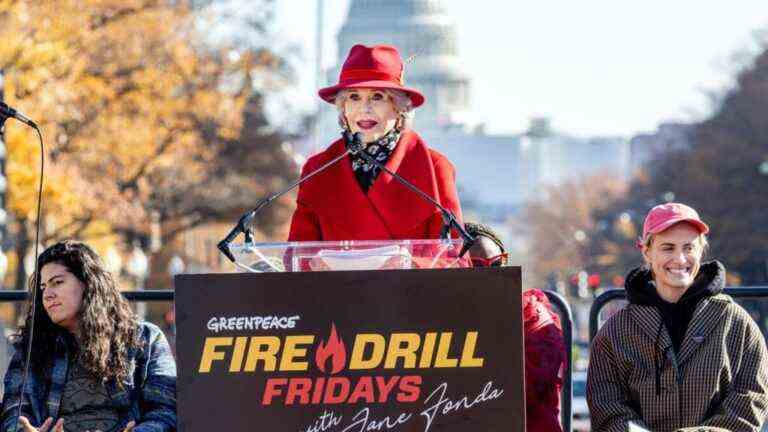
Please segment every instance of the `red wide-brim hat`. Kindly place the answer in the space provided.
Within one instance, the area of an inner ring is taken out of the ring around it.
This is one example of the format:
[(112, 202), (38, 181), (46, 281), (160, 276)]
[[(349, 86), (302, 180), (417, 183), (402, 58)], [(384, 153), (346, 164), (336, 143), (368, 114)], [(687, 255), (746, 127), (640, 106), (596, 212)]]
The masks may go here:
[(378, 45), (371, 47), (358, 44), (352, 47), (349, 54), (342, 67), (339, 79), (339, 83), (333, 86), (320, 89), (318, 93), (321, 98), (327, 102), (333, 103), (338, 92), (343, 89), (356, 88), (391, 89), (403, 91), (410, 97), (414, 108), (423, 104), (425, 100), (424, 96), (416, 90), (405, 87), (403, 77), (404, 65), (399, 53), (395, 47), (388, 45)]

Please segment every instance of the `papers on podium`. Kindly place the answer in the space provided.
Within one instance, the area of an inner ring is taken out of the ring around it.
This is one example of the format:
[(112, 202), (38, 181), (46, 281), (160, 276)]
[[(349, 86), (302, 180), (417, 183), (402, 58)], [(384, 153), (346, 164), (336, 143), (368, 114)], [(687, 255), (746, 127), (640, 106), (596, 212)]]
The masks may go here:
[(381, 247), (366, 249), (344, 250), (322, 250), (318, 252), (316, 256), (317, 260), (326, 266), (331, 270), (359, 270), (393, 268), (399, 268), (406, 269), (411, 267), (411, 255), (408, 250), (396, 245), (390, 245)]
[(230, 249), (235, 258), (235, 265), (241, 271), (261, 273), (266, 272), (290, 272), (348, 270), (371, 270), (453, 268), (465, 266), (465, 260), (460, 259), (463, 242), (459, 239), (418, 239), (414, 240), (339, 241), (296, 242), (233, 244)]

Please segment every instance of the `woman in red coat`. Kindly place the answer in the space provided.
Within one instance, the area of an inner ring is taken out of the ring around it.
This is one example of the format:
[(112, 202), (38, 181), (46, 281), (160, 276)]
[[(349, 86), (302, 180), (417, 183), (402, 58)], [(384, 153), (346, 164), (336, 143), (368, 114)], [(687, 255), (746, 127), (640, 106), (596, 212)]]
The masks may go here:
[[(461, 211), (455, 185), (454, 167), (443, 155), (429, 148), (417, 134), (407, 127), (414, 108), (424, 103), (424, 97), (417, 91), (403, 86), (403, 63), (397, 50), (391, 46), (372, 46), (354, 45), (341, 69), (339, 84), (319, 90), (320, 97), (338, 108), (340, 125), (346, 131), (362, 134), (365, 151), (392, 171), (397, 173), (453, 212), (461, 224)], [(350, 155), (301, 185), (297, 198), (297, 207), (292, 218), (288, 241), (420, 239), (438, 238), (443, 226), (441, 214), (437, 208), (408, 189), (391, 176), (356, 155)], [(346, 151), (344, 140), (340, 138), (322, 152), (311, 157), (303, 167), (302, 175), (306, 175)]]

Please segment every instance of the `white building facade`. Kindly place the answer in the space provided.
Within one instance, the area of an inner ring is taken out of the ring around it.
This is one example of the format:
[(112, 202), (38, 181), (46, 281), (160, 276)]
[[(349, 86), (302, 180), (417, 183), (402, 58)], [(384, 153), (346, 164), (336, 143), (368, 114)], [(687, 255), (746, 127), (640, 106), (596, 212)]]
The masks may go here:
[[(550, 132), (546, 120), (536, 119), (530, 131), (507, 135), (489, 135), (471, 132), (472, 127), (464, 122), (471, 112), (469, 104), (470, 80), (463, 70), (457, 47), (455, 29), (441, 0), (351, 0), (347, 17), (337, 37), (339, 56), (335, 66), (327, 74), (327, 85), (337, 83), (340, 68), (352, 46), (359, 43), (367, 45), (388, 44), (396, 46), (407, 63), (405, 67), (405, 84), (419, 90), (426, 96), (426, 103), (416, 111), (414, 128), (430, 146), (445, 154), (457, 168), (457, 183), (465, 212), (485, 222), (503, 222), (507, 216), (516, 212), (529, 200), (535, 198), (545, 186), (560, 184), (576, 177), (601, 172), (611, 172), (626, 179), (630, 170), (629, 142), (622, 137), (573, 137)], [(329, 105), (321, 114), (321, 142), (329, 143), (339, 136), (336, 109)]]

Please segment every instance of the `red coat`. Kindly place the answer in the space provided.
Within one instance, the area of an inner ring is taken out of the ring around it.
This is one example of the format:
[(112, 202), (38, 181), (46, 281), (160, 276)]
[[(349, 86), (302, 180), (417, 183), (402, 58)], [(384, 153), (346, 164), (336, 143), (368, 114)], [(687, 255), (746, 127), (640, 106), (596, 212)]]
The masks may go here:
[[(418, 239), (438, 238), (443, 224), (440, 212), (434, 205), (421, 198), (383, 171), (365, 195), (353, 172), (349, 158), (344, 158), (301, 186), (297, 198), (297, 208), (293, 214), (288, 241), (312, 241)], [(387, 162), (386, 167), (404, 177), (456, 215), (458, 222), (462, 223), (460, 206), (455, 184), (455, 169), (446, 157), (428, 147), (415, 132), (408, 130), (403, 133), (398, 144)], [(304, 166), (302, 172), (303, 176), (346, 151), (341, 138), (324, 151), (311, 157)]]
[(539, 290), (532, 289), (523, 292), (523, 310), (525, 357), (526, 405), (526, 432), (561, 432), (560, 415), (560, 394), (562, 383), (562, 369), (565, 359), (565, 349), (563, 335), (559, 318), (553, 311), (545, 294)]

